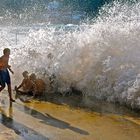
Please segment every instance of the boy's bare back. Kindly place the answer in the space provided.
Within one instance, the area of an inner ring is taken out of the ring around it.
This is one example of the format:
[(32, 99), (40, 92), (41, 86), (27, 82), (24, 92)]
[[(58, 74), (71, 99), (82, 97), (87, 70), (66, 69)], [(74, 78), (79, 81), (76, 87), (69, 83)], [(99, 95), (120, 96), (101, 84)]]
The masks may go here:
[(8, 63), (9, 59), (9, 56), (2, 55), (4, 56), (0, 57), (0, 69), (5, 69), (9, 67)]
[(32, 91), (33, 90), (33, 86), (32, 82), (29, 78), (27, 79), (23, 79), (23, 83), (22, 81), (23, 85), (23, 87), (22, 87), (24, 91)]

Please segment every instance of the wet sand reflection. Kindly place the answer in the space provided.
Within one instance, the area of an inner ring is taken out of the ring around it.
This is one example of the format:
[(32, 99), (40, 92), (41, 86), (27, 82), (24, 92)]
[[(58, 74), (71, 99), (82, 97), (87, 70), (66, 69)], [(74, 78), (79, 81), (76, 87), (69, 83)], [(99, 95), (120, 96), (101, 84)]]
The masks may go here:
[(13, 109), (12, 104), (10, 104), (9, 109), (9, 111), (7, 115), (5, 111), (5, 110), (1, 108), (0, 109), (1, 114), (0, 115), (0, 123), (7, 127), (8, 128), (12, 129), (16, 134), (23, 138), (27, 140), (48, 140), (50, 139), (45, 136), (26, 126), (25, 125), (18, 122), (15, 122), (17, 121), (13, 119)]
[(23, 112), (32, 116), (36, 118), (41, 120), (40, 122), (44, 124), (48, 125), (62, 129), (68, 129), (80, 134), (84, 135), (88, 135), (90, 134), (86, 131), (76, 127), (71, 126), (70, 124), (64, 121), (58, 119), (52, 116), (47, 113), (43, 114), (39, 112), (36, 110), (30, 108), (26, 106), (24, 106), (24, 109), (22, 105), (20, 106), (19, 107), (20, 103), (17, 107), (16, 105), (16, 108)]

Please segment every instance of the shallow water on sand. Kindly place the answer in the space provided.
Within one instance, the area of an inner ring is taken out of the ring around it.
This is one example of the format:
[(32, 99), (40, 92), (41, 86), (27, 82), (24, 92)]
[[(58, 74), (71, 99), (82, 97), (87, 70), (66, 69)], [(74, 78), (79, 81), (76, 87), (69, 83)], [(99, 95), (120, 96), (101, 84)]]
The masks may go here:
[(58, 96), (54, 98), (48, 98), (48, 101), (45, 102), (31, 99), (27, 101), (29, 102), (24, 102), (19, 99), (16, 100), (16, 103), (9, 104), (6, 91), (2, 93), (0, 97), (0, 140), (113, 140), (133, 140), (131, 139), (139, 140), (140, 136), (140, 118), (138, 114), (127, 109), (128, 108), (121, 107), (117, 105), (107, 104), (102, 102), (96, 101), (92, 102), (91, 99), (87, 99), (90, 104), (90, 110), (86, 106), (88, 101), (82, 101), (80, 96), (70, 96), (64, 97)]

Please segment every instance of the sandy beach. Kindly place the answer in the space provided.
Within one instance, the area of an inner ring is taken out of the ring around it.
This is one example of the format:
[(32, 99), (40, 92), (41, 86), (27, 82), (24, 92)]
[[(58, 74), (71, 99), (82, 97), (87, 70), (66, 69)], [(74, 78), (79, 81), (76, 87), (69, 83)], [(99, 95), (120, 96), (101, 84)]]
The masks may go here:
[[(95, 111), (87, 110), (83, 108), (71, 106), (61, 101), (61, 104), (56, 103), (49, 101), (45, 101), (47, 102), (36, 100), (30, 99), (27, 103), (23, 102), (18, 98), (15, 103), (9, 104), (7, 94), (5, 90), (1, 95), (0, 100), (0, 140), (67, 140), (113, 140), (139, 140), (140, 134), (140, 122), (139, 117), (135, 114), (130, 112), (128, 113), (123, 112), (122, 114), (118, 114), (105, 111), (104, 113), (99, 110)], [(97, 108), (97, 105), (94, 107)], [(65, 97), (68, 98), (70, 97)]]

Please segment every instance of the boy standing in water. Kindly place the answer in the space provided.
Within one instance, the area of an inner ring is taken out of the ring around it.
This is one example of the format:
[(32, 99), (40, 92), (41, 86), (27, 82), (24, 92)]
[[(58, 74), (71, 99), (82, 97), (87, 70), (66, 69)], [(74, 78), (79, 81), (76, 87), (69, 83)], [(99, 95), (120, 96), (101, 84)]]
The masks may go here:
[(3, 56), (0, 57), (0, 92), (5, 88), (5, 84), (7, 84), (8, 87), (9, 99), (11, 102), (15, 102), (15, 101), (12, 97), (11, 81), (11, 80), (10, 76), (9, 71), (13, 74), (15, 73), (11, 70), (11, 66), (7, 63), (9, 62), (10, 50), (9, 48), (5, 48), (3, 51)]

